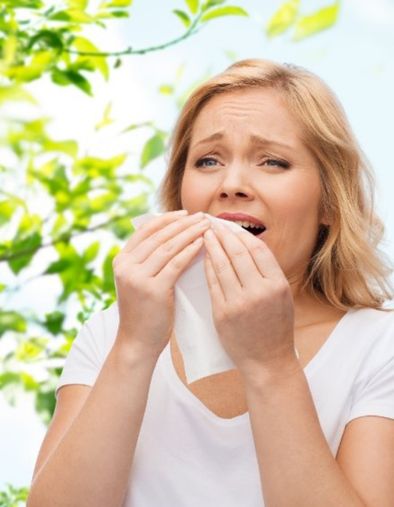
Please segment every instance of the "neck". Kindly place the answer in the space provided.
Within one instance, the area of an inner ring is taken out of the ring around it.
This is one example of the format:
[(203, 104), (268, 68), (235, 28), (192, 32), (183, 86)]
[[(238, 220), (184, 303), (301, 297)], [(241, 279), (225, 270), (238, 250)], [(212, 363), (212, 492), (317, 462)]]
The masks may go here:
[(294, 321), (295, 329), (306, 327), (323, 321), (337, 318), (340, 313), (344, 313), (331, 305), (306, 292), (302, 292), (292, 286), (291, 285), (294, 305)]
[(317, 320), (316, 318), (317, 308), (323, 307), (323, 302), (317, 299), (317, 297), (312, 295), (308, 290), (302, 289), (304, 278), (302, 274), (303, 270), (299, 269), (300, 270), (295, 270), (291, 273), (287, 273), (285, 274), (292, 293), (294, 309), (294, 325), (295, 329), (301, 328), (309, 325), (312, 321)]

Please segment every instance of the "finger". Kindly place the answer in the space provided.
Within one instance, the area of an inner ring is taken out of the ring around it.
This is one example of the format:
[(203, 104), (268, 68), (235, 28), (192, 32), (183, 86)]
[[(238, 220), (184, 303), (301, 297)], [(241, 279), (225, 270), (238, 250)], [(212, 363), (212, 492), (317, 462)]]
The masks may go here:
[(218, 239), (222, 245), (233, 266), (242, 287), (250, 287), (256, 283), (256, 277), (261, 277), (262, 275), (248, 247), (239, 237), (235, 232), (218, 224), (214, 224), (213, 227), (217, 235)]
[(138, 227), (126, 243), (123, 249), (123, 251), (127, 252), (133, 250), (137, 244), (146, 238), (170, 224), (174, 223), (180, 219), (189, 217), (187, 210), (178, 210), (171, 212), (167, 212), (162, 215), (153, 218), (148, 222)]
[(210, 292), (212, 301), (222, 301), (226, 302), (227, 301), (224, 293), (222, 289), (219, 281), (216, 275), (214, 268), (213, 268), (211, 259), (209, 254), (205, 254), (204, 266), (207, 282)]
[[(132, 262), (137, 265), (141, 274), (146, 277), (152, 277), (157, 276), (170, 261), (192, 242), (203, 234), (210, 226), (210, 222), (206, 219), (190, 225), (184, 230), (175, 234), (166, 241), (161, 242), (159, 239), (150, 238), (140, 245), (131, 253), (125, 256), (123, 262)], [(146, 258), (143, 257), (148, 252)], [(160, 234), (165, 232), (161, 230)]]
[(214, 271), (224, 294), (230, 295), (236, 287), (240, 287), (241, 284), (230, 260), (223, 248), (216, 235), (212, 230), (209, 230), (204, 233), (204, 243), (211, 260)]
[(271, 279), (283, 279), (285, 276), (276, 258), (264, 240), (256, 238), (250, 233), (244, 230), (240, 230), (235, 233), (238, 237), (250, 251), (255, 262), (261, 274), (265, 277)]
[(155, 251), (163, 244), (192, 225), (200, 222), (203, 215), (194, 214), (188, 216), (180, 217), (173, 219), (169, 222), (164, 222), (164, 224), (157, 224), (154, 229), (148, 229), (147, 226), (151, 223), (145, 224), (146, 228), (137, 230), (130, 239), (122, 251), (126, 253), (133, 252), (133, 257), (135, 261), (140, 263), (143, 262)]
[(182, 273), (188, 266), (193, 258), (200, 250), (204, 243), (202, 237), (200, 236), (184, 248), (167, 263), (156, 277), (159, 282), (164, 288), (166, 290), (173, 288), (177, 280)]

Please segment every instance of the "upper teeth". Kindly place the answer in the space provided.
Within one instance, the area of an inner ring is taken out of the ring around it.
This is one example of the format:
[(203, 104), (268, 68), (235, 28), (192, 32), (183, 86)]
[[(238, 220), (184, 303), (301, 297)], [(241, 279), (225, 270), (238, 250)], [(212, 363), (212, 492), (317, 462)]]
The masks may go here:
[(234, 220), (233, 222), (244, 227), (251, 228), (264, 228), (264, 226), (261, 226), (251, 223), (247, 221), (242, 221)]

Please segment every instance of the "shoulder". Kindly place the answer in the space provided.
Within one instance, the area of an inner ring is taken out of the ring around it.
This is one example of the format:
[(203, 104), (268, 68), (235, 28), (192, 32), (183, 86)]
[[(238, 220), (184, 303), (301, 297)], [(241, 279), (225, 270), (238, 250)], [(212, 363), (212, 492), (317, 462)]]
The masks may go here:
[(74, 347), (88, 348), (95, 349), (99, 357), (106, 356), (115, 341), (119, 319), (117, 302), (115, 302), (105, 309), (95, 312), (84, 322), (75, 340)]
[(359, 337), (367, 342), (371, 341), (376, 343), (377, 340), (386, 340), (394, 342), (394, 308), (387, 311), (371, 308), (363, 308), (361, 309), (351, 309), (348, 313), (348, 320), (347, 324), (349, 328), (354, 330), (355, 334), (355, 338)]
[(87, 327), (91, 330), (98, 330), (111, 331), (113, 328), (118, 326), (119, 317), (118, 312), (118, 306), (116, 301), (108, 307), (104, 309), (98, 311), (94, 313), (89, 317), (83, 325)]
[(394, 310), (390, 311), (383, 311), (371, 308), (366, 308), (362, 309), (355, 309), (349, 312), (347, 325), (345, 329), (347, 336), (348, 349), (347, 351), (354, 362), (360, 367), (359, 375), (360, 379), (365, 380), (373, 376), (384, 368), (394, 364)]

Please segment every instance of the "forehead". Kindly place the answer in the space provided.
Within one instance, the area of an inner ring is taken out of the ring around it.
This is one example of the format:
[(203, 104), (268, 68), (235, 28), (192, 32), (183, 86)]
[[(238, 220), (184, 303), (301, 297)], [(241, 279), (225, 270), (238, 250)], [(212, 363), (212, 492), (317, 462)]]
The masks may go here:
[(195, 120), (192, 132), (192, 143), (204, 137), (208, 137), (218, 131), (224, 131), (225, 135), (250, 136), (256, 135), (279, 141), (283, 141), (294, 146), (302, 144), (303, 130), (299, 120), (293, 115), (280, 92), (269, 88), (250, 88), (218, 94), (208, 101), (202, 109)]

